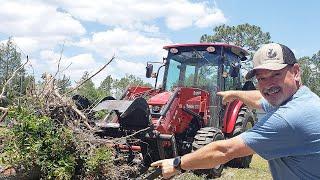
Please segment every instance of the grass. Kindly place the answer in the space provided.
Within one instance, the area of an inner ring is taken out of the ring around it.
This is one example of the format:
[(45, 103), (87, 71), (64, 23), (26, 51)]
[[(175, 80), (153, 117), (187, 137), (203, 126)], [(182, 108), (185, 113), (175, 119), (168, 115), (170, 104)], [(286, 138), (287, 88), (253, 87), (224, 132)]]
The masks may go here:
[[(251, 165), (250, 163), (250, 168), (244, 169), (240, 169), (227, 167), (223, 170), (222, 175), (220, 178), (216, 178), (216, 180), (247, 180), (252, 179), (267, 180), (271, 180), (272, 178), (269, 169), (267, 161), (263, 159), (259, 156), (258, 155), (254, 155), (252, 161)], [(203, 180), (206, 178), (197, 176), (191, 173), (185, 173), (173, 178), (176, 180)]]

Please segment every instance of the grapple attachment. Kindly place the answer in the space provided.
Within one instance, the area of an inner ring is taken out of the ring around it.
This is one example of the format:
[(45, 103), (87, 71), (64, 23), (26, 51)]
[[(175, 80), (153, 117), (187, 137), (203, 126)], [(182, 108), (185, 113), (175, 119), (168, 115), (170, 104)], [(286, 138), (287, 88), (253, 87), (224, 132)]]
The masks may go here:
[(93, 109), (94, 111), (107, 110), (111, 112), (111, 111), (115, 111), (118, 117), (118, 122), (121, 128), (126, 129), (138, 130), (141, 129), (149, 127), (151, 123), (149, 119), (149, 113), (150, 113), (147, 101), (143, 98), (139, 97), (132, 101), (126, 100), (107, 100), (100, 103)]

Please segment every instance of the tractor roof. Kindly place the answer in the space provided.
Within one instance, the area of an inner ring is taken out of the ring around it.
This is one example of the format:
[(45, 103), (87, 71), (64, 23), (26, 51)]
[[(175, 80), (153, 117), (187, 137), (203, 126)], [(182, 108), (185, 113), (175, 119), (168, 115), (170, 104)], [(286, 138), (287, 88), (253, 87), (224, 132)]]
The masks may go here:
[(202, 47), (213, 46), (221, 46), (231, 48), (231, 51), (236, 54), (240, 56), (241, 54), (242, 56), (244, 55), (246, 56), (250, 54), (245, 50), (238, 46), (228, 44), (224, 43), (192, 43), (190, 44), (176, 44), (164, 46), (163, 49), (168, 50), (171, 48), (188, 47), (199, 47), (204, 46)]

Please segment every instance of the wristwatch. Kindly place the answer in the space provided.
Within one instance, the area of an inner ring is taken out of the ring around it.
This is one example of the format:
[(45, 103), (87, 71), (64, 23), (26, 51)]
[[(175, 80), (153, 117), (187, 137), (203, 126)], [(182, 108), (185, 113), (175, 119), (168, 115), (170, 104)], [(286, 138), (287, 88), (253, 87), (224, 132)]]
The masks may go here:
[(173, 167), (177, 170), (181, 171), (182, 170), (181, 167), (181, 158), (182, 157), (178, 156), (174, 158), (173, 163)]

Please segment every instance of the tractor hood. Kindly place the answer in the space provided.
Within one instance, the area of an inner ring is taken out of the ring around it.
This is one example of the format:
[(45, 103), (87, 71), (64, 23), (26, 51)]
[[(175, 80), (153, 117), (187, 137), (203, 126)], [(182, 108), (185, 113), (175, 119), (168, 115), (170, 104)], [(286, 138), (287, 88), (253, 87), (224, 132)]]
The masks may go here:
[(148, 100), (148, 104), (151, 105), (164, 105), (166, 104), (173, 93), (171, 92), (164, 92), (160, 93), (152, 97)]

